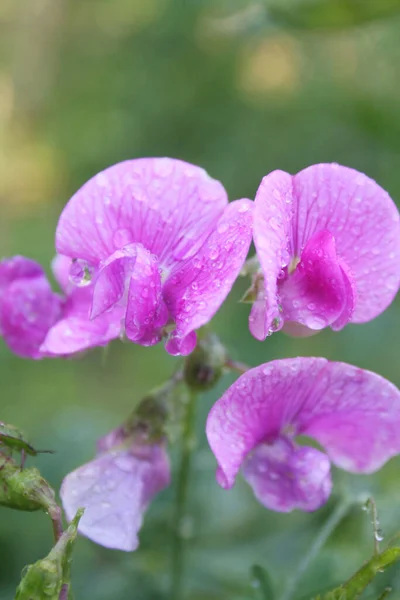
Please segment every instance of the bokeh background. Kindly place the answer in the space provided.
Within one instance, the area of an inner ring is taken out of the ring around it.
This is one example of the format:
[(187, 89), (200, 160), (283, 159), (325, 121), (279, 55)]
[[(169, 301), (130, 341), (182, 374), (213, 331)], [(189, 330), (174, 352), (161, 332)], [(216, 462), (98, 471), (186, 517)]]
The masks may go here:
[[(142, 156), (174, 156), (200, 165), (226, 185), (231, 198), (253, 197), (263, 175), (276, 168), (295, 172), (312, 163), (334, 161), (357, 168), (377, 180), (398, 203), (400, 194), (400, 3), (396, 0), (253, 0), (0, 0), (0, 256), (21, 253), (41, 261), (47, 270), (54, 251), (54, 230), (60, 210), (73, 192), (88, 178), (106, 166), (125, 159)], [(101, 349), (74, 360), (27, 361), (14, 356), (0, 340), (1, 419), (25, 429), (35, 446), (54, 449), (57, 454), (40, 456), (35, 462), (57, 490), (66, 473), (92, 457), (96, 438), (121, 422), (147, 390), (165, 380), (178, 363), (160, 347), (146, 348), (114, 342), (105, 358)], [(187, 599), (247, 600), (261, 598), (248, 573), (255, 563), (268, 569), (274, 589), (279, 592), (335, 506), (336, 498), (316, 514), (273, 514), (259, 506), (242, 480), (230, 493), (220, 490), (214, 480), (215, 463), (204, 437), (204, 421), (211, 404), (233, 379), (226, 377), (214, 391), (201, 398), (198, 420), (199, 445), (191, 477), (189, 515), (185, 522)], [(254, 365), (274, 358), (301, 355), (321, 355), (376, 371), (399, 385), (400, 299), (378, 318), (362, 326), (351, 325), (339, 334), (327, 331), (307, 340), (293, 340), (280, 333), (259, 344), (247, 330), (248, 306), (237, 303), (248, 283), (240, 280), (213, 325), (235, 358)], [(175, 490), (172, 485), (151, 506), (142, 529), (140, 550), (131, 554), (101, 549), (83, 538), (77, 543), (73, 572), (75, 600), (159, 600), (168, 598), (171, 538), (170, 524)], [(372, 554), (373, 538), (368, 516), (355, 507), (338, 527), (303, 578), (294, 596), (299, 599), (343, 581)], [(52, 542), (50, 525), (45, 515), (17, 513), (0, 508), (0, 599), (11, 600), (24, 565), (46, 555)], [(385, 540), (400, 530), (400, 461), (394, 459), (373, 477), (347, 476), (335, 472), (338, 492), (373, 494), (377, 501)], [(394, 587), (391, 598), (400, 598), (400, 571), (396, 566), (377, 580), (364, 597), (376, 598), (388, 582)]]

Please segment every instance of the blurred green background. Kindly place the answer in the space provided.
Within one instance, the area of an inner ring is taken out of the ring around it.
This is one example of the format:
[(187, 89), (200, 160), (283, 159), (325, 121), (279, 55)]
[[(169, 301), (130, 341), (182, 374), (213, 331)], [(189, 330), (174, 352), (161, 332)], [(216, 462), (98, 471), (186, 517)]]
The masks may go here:
[[(231, 198), (253, 197), (261, 178), (276, 167), (295, 172), (310, 164), (332, 160), (359, 169), (377, 180), (399, 202), (400, 190), (400, 3), (396, 0), (322, 0), (309, 4), (302, 1), (134, 0), (0, 0), (0, 256), (18, 253), (34, 257), (47, 267), (54, 253), (54, 230), (60, 210), (73, 192), (94, 173), (120, 160), (142, 156), (175, 156), (200, 165), (226, 185)], [(144, 393), (164, 380), (178, 363), (160, 347), (146, 348), (113, 342), (105, 363), (100, 349), (79, 359), (33, 362), (16, 357), (0, 342), (1, 419), (25, 429), (35, 446), (55, 449), (57, 454), (40, 456), (35, 462), (57, 490), (64, 475), (92, 457), (96, 438), (121, 422)], [(241, 480), (231, 492), (223, 492), (214, 481), (215, 462), (205, 442), (204, 423), (209, 407), (233, 379), (226, 377), (215, 391), (202, 397), (198, 422), (199, 442), (190, 487), (190, 515), (186, 522), (187, 599), (249, 600), (257, 597), (248, 573), (255, 562), (269, 569), (274, 586), (279, 592), (328, 516), (336, 499), (315, 514), (279, 515), (262, 508)], [(237, 303), (248, 283), (239, 280), (223, 310), (214, 319), (214, 327), (235, 358), (254, 365), (274, 358), (301, 355), (321, 355), (376, 371), (399, 385), (400, 298), (378, 319), (361, 326), (351, 325), (339, 334), (327, 331), (307, 340), (293, 340), (279, 333), (259, 344), (247, 330), (248, 307)], [(131, 554), (103, 549), (82, 538), (77, 544), (73, 571), (75, 600), (159, 600), (168, 598), (171, 541), (169, 524), (175, 491), (172, 485), (151, 506), (142, 529), (140, 550)], [(343, 521), (305, 575), (294, 597), (301, 598), (345, 580), (372, 553), (373, 541), (368, 516), (356, 508)], [(0, 508), (0, 600), (12, 600), (22, 567), (47, 553), (52, 542), (50, 525), (45, 515), (17, 513)], [(371, 493), (377, 499), (385, 540), (400, 530), (400, 461), (394, 459), (373, 477), (348, 476), (335, 472), (336, 488)], [(388, 582), (395, 588), (390, 598), (400, 598), (400, 569), (391, 568), (364, 597), (376, 598)]]

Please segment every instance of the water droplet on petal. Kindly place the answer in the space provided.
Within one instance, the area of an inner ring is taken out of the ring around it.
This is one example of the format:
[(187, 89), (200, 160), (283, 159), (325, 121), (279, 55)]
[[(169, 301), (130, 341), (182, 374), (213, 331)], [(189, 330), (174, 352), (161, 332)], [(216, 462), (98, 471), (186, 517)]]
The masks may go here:
[(202, 263), (200, 259), (198, 258), (194, 258), (193, 260), (193, 264), (195, 268), (200, 269), (201, 269), (202, 265)]
[(174, 162), (168, 158), (153, 159), (153, 170), (155, 174), (164, 177), (168, 177), (172, 173)]
[(209, 258), (212, 260), (217, 260), (215, 259), (219, 256), (219, 252), (217, 248), (212, 248), (209, 253)]
[(281, 200), (281, 194), (279, 190), (278, 189), (274, 189), (272, 193), (274, 198), (278, 200)]
[(70, 269), (69, 274), (69, 280), (75, 285), (79, 287), (84, 287), (90, 284), (92, 279), (93, 269), (88, 262), (82, 259), (73, 259)]
[(108, 179), (104, 172), (101, 172), (97, 174), (95, 178), (96, 184), (100, 187), (107, 187), (108, 181)]

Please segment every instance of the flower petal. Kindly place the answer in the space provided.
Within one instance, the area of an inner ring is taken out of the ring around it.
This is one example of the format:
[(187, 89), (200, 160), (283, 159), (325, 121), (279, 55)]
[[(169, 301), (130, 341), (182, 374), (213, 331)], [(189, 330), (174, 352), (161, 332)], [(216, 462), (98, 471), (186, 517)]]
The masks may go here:
[(249, 327), (252, 334), (255, 338), (261, 341), (265, 339), (275, 318), (280, 320), (277, 293), (277, 285), (278, 277), (282, 269), (288, 265), (292, 253), (291, 228), (292, 204), (292, 178), (289, 174), (282, 171), (274, 171), (263, 179), (255, 197), (254, 210), (254, 242), (264, 279), (264, 289), (260, 286), (258, 296), (253, 306), (249, 320)]
[(315, 438), (326, 450), (332, 462), (349, 472), (368, 473), (376, 471), (392, 457), (400, 452), (400, 441), (398, 433), (400, 424), (400, 392), (396, 386), (377, 374), (343, 363), (328, 363), (326, 369), (322, 370), (316, 381), (318, 392), (318, 399), (308, 398), (297, 418), (299, 433)]
[(135, 267), (140, 249), (145, 253), (147, 252), (142, 245), (136, 244), (130, 244), (122, 249), (114, 252), (102, 265), (93, 283), (93, 296), (90, 316), (92, 320), (104, 313), (122, 300), (125, 303), (131, 275)]
[(32, 261), (25, 259), (15, 261), (5, 276), (5, 269), (0, 268), (3, 273), (3, 283), (12, 272), (12, 277), (19, 276), (3, 288), (0, 303), (0, 331), (11, 350), (21, 356), (36, 359), (42, 358), (40, 347), (48, 331), (61, 315), (62, 301), (58, 295), (52, 292), (50, 285), (42, 269)]
[(153, 497), (168, 485), (170, 480), (170, 470), (168, 458), (164, 448), (159, 445), (154, 445), (126, 451), (105, 453), (66, 476), (63, 482), (60, 494), (67, 519), (71, 520), (79, 507), (85, 507), (85, 512), (79, 524), (79, 532), (98, 544), (110, 548), (131, 551), (138, 547), (138, 533), (142, 524), (144, 513)]
[(121, 324), (122, 314), (120, 309), (116, 309), (110, 313), (105, 314), (92, 321), (88, 317), (78, 316), (69, 316), (58, 321), (49, 331), (42, 344), (40, 349), (43, 354), (49, 355), (60, 356), (74, 354), (94, 347), (107, 345), (110, 341), (119, 337), (121, 329)]
[(141, 243), (161, 260), (163, 267), (169, 268), (174, 262), (194, 254), (203, 243), (227, 203), (227, 195), (222, 185), (208, 176), (203, 169), (182, 161), (168, 158), (146, 158), (122, 162), (106, 169), (88, 181), (69, 201), (61, 214), (56, 233), (56, 248), (62, 254), (87, 260), (91, 264), (95, 265), (129, 243)]
[(33, 260), (19, 255), (18, 255), (5, 259), (0, 262), (0, 290), (3, 290), (5, 286), (11, 283), (17, 279), (36, 277), (45, 277), (45, 273), (40, 264)]
[(61, 289), (65, 294), (69, 294), (74, 287), (71, 281), (69, 276), (72, 263), (72, 259), (70, 257), (58, 254), (52, 259), (51, 268), (54, 276)]
[(169, 316), (162, 295), (161, 280), (159, 270), (159, 264), (156, 257), (143, 249), (138, 250), (137, 260), (130, 279), (127, 308), (125, 320), (125, 331), (128, 339), (143, 345), (152, 345), (161, 341), (161, 328), (167, 323)]
[[(142, 244), (131, 244), (115, 252), (106, 260), (99, 271), (94, 283), (93, 299), (91, 313), (91, 319), (96, 319), (114, 306), (119, 306), (125, 313), (125, 332), (129, 340), (146, 345), (153, 345), (161, 340), (161, 329), (166, 323), (168, 319), (168, 312), (162, 298), (161, 281), (157, 257), (149, 252)], [(118, 314), (118, 324), (120, 318)]]
[(271, 444), (260, 444), (245, 460), (243, 468), (243, 476), (251, 486), (258, 500), (269, 509), (281, 512), (289, 512), (295, 509), (306, 511), (312, 511), (317, 509), (325, 503), (331, 492), (332, 484), (330, 473), (330, 461), (325, 454), (316, 449), (308, 447), (299, 447), (285, 437), (281, 437)]
[[(171, 353), (176, 353), (172, 348), (173, 344), (180, 348), (180, 353), (187, 353), (187, 348), (182, 347), (183, 340), (192, 332), (208, 322), (217, 311), (230, 291), (235, 280), (238, 275), (247, 255), (251, 240), (253, 203), (245, 198), (229, 204), (217, 224), (213, 232), (195, 256), (179, 264), (165, 283), (163, 289), (164, 299), (171, 315), (176, 323), (176, 329), (167, 348)], [(188, 346), (192, 349), (193, 335)]]
[(400, 281), (400, 220), (397, 208), (387, 193), (374, 181), (356, 170), (335, 164), (321, 164), (308, 167), (293, 177), (293, 252), (299, 256), (306, 243), (317, 231), (328, 230), (335, 238), (337, 252), (349, 268), (354, 278), (357, 300), (352, 321), (358, 323), (367, 321), (377, 316), (390, 304), (399, 289)]
[[(331, 233), (327, 231), (321, 231), (314, 234), (307, 243), (302, 253), (300, 262), (297, 266), (293, 274), (286, 278), (279, 288), (279, 292), (283, 309), (283, 319), (300, 323), (313, 330), (318, 330), (330, 325), (335, 322), (343, 327), (350, 320), (352, 308), (354, 304), (354, 295), (351, 282), (341, 267), (336, 253), (335, 240)], [(338, 320), (344, 312), (345, 316)]]
[(240, 377), (215, 404), (208, 417), (206, 430), (209, 443), (218, 463), (217, 479), (221, 486), (228, 488), (232, 486), (245, 456), (261, 443), (271, 443), (283, 434), (312, 436), (324, 446), (331, 460), (340, 467), (357, 472), (370, 472), (375, 470), (400, 451), (400, 440), (398, 434), (400, 423), (400, 392), (394, 385), (376, 374), (342, 363), (329, 363), (325, 358), (300, 358), (277, 360), (250, 370)]

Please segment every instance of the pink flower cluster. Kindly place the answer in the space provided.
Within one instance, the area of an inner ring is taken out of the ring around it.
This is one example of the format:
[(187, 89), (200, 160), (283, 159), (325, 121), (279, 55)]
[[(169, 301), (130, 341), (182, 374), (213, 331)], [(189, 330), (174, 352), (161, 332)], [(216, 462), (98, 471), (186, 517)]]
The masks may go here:
[[(375, 181), (352, 169), (335, 164), (312, 165), (294, 176), (277, 170), (263, 178), (254, 201), (243, 199), (229, 203), (223, 186), (198, 167), (172, 158), (152, 158), (127, 161), (110, 167), (89, 180), (66, 204), (56, 229), (56, 256), (52, 268), (62, 293), (53, 292), (41, 267), (30, 259), (17, 256), (0, 262), (0, 333), (16, 354), (34, 359), (72, 354), (123, 337), (146, 347), (164, 340), (168, 353), (187, 356), (196, 347), (196, 330), (208, 323), (224, 301), (243, 266), (253, 239), (257, 260), (252, 259), (252, 308), (248, 325), (254, 337), (261, 341), (281, 328), (293, 335), (310, 335), (326, 327), (339, 331), (349, 323), (362, 323), (377, 317), (392, 301), (400, 287), (400, 214), (388, 194)], [(341, 363), (330, 363), (321, 357), (278, 360), (248, 371), (233, 384), (211, 410), (206, 427), (207, 438), (218, 463), (217, 480), (222, 487), (231, 488), (240, 469), (262, 504), (275, 511), (315, 510), (325, 502), (331, 491), (330, 462), (350, 472), (371, 473), (400, 451), (400, 392), (392, 384), (375, 374)], [(128, 440), (117, 429), (99, 443), (97, 458), (66, 477), (61, 494), (69, 518), (81, 504), (87, 507), (80, 530), (94, 541), (109, 547), (131, 550), (137, 547), (137, 534), (146, 508), (152, 497), (169, 483), (170, 469), (163, 441), (158, 444), (138, 444)], [(327, 453), (297, 443), (295, 438), (301, 434), (315, 439)]]

